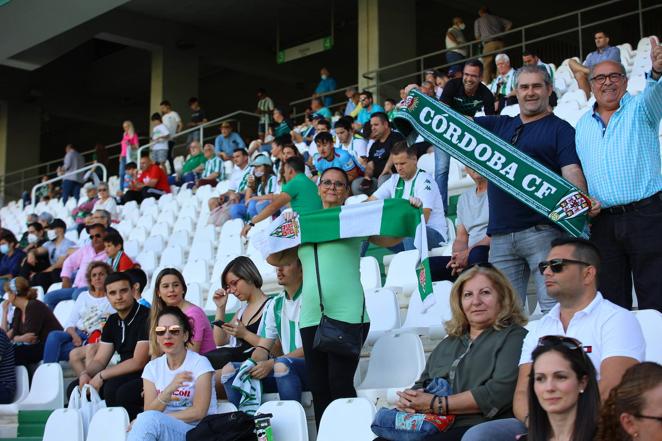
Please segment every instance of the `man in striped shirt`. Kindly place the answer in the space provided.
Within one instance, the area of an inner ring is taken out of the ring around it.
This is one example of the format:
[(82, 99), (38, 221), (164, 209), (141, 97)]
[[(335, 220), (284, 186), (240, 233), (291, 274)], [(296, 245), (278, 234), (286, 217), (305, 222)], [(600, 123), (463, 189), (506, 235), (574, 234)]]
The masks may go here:
[(495, 95), (495, 110), (499, 113), (507, 104), (513, 104), (517, 102), (514, 83), (515, 69), (512, 68), (508, 55), (500, 52), (495, 58), (498, 76), (494, 80), (489, 87), (490, 91)]
[[(276, 392), (272, 389), (274, 380), (281, 400), (290, 400), (301, 401), (301, 394), (303, 390), (307, 390), (309, 384), (305, 367), (305, 362), (302, 344), (298, 324), (301, 298), (302, 276), (301, 263), (297, 258), (293, 263), (277, 267), (278, 283), (285, 289), (268, 304), (258, 331), (260, 340), (251, 357), (258, 363), (251, 371), (251, 377), (259, 379), (267, 379), (264, 384), (265, 392)], [(279, 352), (285, 355), (275, 357)]]
[(205, 144), (203, 152), (206, 159), (202, 173), (201, 179), (197, 182), (196, 186), (199, 187), (205, 185), (210, 185), (215, 186), (220, 181), (225, 179), (224, 167), (223, 160), (215, 154), (215, 147), (211, 144)]
[(658, 129), (662, 115), (662, 47), (652, 38), (652, 69), (647, 76), (645, 89), (635, 97), (627, 92), (627, 80), (625, 68), (618, 62), (606, 61), (595, 64), (588, 75), (596, 103), (592, 111), (585, 113), (576, 125), (576, 140), (577, 150), (588, 184), (589, 193), (601, 204), (601, 213), (592, 221), (591, 238), (602, 254), (603, 268), (600, 273), (599, 289), (607, 299), (627, 309), (632, 307), (632, 279), (637, 296), (639, 309), (656, 309), (662, 312), (662, 279), (659, 274), (662, 267), (662, 176), (660, 166), (660, 147), (658, 139)]

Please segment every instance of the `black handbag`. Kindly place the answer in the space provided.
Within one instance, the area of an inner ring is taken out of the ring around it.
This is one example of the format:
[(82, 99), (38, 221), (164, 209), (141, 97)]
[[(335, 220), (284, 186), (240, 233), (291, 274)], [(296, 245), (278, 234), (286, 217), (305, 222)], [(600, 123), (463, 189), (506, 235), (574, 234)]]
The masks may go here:
[(255, 421), (253, 417), (243, 412), (230, 412), (232, 413), (215, 414), (206, 416), (198, 423), (196, 427), (186, 433), (186, 441), (257, 441), (257, 437), (255, 433)]
[(360, 324), (354, 324), (345, 322), (331, 318), (324, 314), (321, 283), (320, 279), (317, 244), (314, 244), (314, 254), (319, 295), (320, 299), (321, 319), (314, 337), (313, 348), (320, 351), (345, 356), (359, 357), (364, 340), (363, 323), (365, 308), (365, 299), (364, 297)]

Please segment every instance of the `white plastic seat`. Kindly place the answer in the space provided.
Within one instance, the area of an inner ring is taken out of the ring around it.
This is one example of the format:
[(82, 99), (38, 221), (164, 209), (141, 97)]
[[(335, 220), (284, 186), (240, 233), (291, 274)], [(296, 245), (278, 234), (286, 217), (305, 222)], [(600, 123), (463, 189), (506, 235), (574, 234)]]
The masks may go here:
[(165, 238), (169, 237), (170, 233), (170, 225), (167, 223), (161, 221), (157, 221), (159, 222), (150, 230), (150, 234), (153, 236), (161, 236)]
[[(197, 230), (194, 237), (194, 242), (202, 241), (203, 242), (215, 243), (216, 239), (216, 233), (214, 225), (205, 224), (205, 225)], [(206, 224), (206, 220), (201, 217), (204, 221)]]
[(189, 253), (189, 260), (194, 259), (199, 260), (203, 260), (206, 262), (211, 262), (213, 257), (213, 253), (212, 244), (210, 241), (194, 241), (190, 248)]
[(64, 438), (71, 441), (84, 441), (84, 435), (82, 418), (79, 410), (63, 408), (57, 409), (49, 416), (44, 429), (43, 441), (60, 441)]
[(212, 196), (212, 189), (211, 185), (203, 185), (196, 190), (195, 197), (200, 201), (205, 204)]
[(208, 278), (207, 263), (203, 260), (190, 259), (185, 266), (183, 271), (183, 275), (187, 283), (194, 282), (198, 283), (202, 285), (206, 285)]
[(341, 440), (362, 441), (370, 441), (375, 439), (376, 435), (371, 431), (370, 427), (375, 414), (375, 406), (368, 400), (364, 398), (348, 398), (335, 400), (328, 406), (323, 415), (320, 424), (317, 441), (337, 441)]
[(162, 210), (166, 207), (172, 205), (173, 203), (176, 204), (176, 202), (172, 193), (167, 193), (162, 196), (158, 199), (157, 204), (158, 205), (160, 210)]
[(243, 228), (244, 224), (241, 219), (233, 219), (224, 223), (221, 229), (221, 241), (228, 236), (239, 236)]
[(381, 288), (365, 291), (365, 297), (366, 307), (370, 320), (370, 330), (367, 339), (367, 344), (372, 344), (386, 332), (400, 328), (400, 310), (397, 297), (392, 291), (388, 289)]
[(360, 273), (361, 283), (364, 290), (377, 289), (381, 287), (381, 271), (377, 259), (372, 256), (361, 257), (360, 264)]
[(203, 305), (202, 291), (199, 283), (193, 282), (187, 282), (186, 300), (195, 305), (200, 307), (204, 306)]
[(20, 410), (50, 410), (64, 407), (63, 371), (59, 363), (47, 363), (39, 366), (34, 375), (32, 381), (32, 386), (26, 398), (18, 405)]
[(48, 293), (52, 291), (61, 289), (62, 287), (62, 282), (57, 282), (52, 284), (51, 284), (48, 289), (47, 292)]
[(169, 267), (174, 267), (181, 268), (184, 263), (184, 259), (183, 252), (181, 247), (177, 245), (170, 245), (162, 252), (160, 262), (160, 266)]
[(146, 231), (150, 231), (153, 226), (155, 225), (156, 221), (155, 222), (155, 217), (150, 214), (144, 214), (136, 221), (135, 226), (136, 227), (141, 227), (145, 229)]
[(364, 194), (361, 194), (357, 195), (351, 196), (346, 200), (345, 205), (352, 205), (359, 204), (367, 200), (368, 196)]
[[(19, 404), (26, 399), (29, 393), (29, 381), (28, 372), (25, 366), (15, 366), (16, 378), (16, 389), (13, 400), (11, 403), (0, 405), (0, 420), (3, 415), (16, 415), (18, 412), (18, 404)], [(2, 423), (0, 423), (0, 437), (5, 438), (5, 432), (1, 429)]]
[[(78, 241), (79, 237), (77, 230), (67, 230), (64, 237), (70, 240), (75, 243)], [(3, 225), (5, 224), (3, 221)]]
[(236, 256), (244, 254), (242, 239), (239, 235), (230, 235), (232, 236), (221, 237), (219, 247), (217, 253), (217, 259), (223, 255), (234, 255)]
[(217, 414), (228, 413), (237, 411), (237, 407), (232, 403), (227, 401), (222, 401), (224, 402), (219, 402), (217, 405)]
[(151, 276), (154, 272), (157, 266), (157, 261), (156, 254), (152, 251), (148, 250), (144, 250), (136, 257), (136, 261), (141, 265), (141, 269), (147, 274)]
[(182, 230), (187, 231), (187, 232), (192, 231), (193, 227), (192, 218), (186, 217), (181, 217), (176, 220), (176, 221), (173, 227), (172, 231), (175, 232)]
[(408, 307), (405, 322), (402, 327), (402, 331), (409, 331), (424, 335), (435, 337), (442, 337), (446, 335), (444, 323), (452, 318), (450, 307), (450, 291), (452, 287), (452, 283), (448, 281), (442, 281), (433, 283), (433, 304), (426, 308), (417, 292), (411, 296)]
[(397, 399), (396, 391), (411, 387), (420, 376), (425, 367), (425, 357), (423, 345), (419, 336), (415, 334), (394, 332), (382, 335), (375, 344), (371, 352), (365, 377), (357, 387), (357, 396), (369, 399), (375, 406), (379, 402), (383, 405), (389, 402), (395, 403)]
[(96, 412), (91, 421), (88, 432), (87, 441), (122, 441), (126, 440), (127, 434), (127, 430), (129, 423), (129, 417), (127, 411), (121, 407), (110, 407), (100, 409)]
[(128, 240), (133, 240), (141, 244), (144, 243), (147, 237), (147, 233), (145, 229), (141, 227), (134, 227), (131, 231), (129, 235)]
[(65, 300), (59, 302), (54, 309), (53, 313), (60, 323), (62, 326), (69, 317), (73, 309), (75, 304), (75, 300)]
[(137, 241), (133, 240), (128, 240), (124, 242), (123, 249), (126, 254), (133, 259), (137, 257), (140, 252), (140, 245)]
[(270, 422), (273, 433), (274, 440), (301, 441), (308, 441), (307, 421), (305, 412), (301, 404), (296, 401), (270, 401), (262, 404), (258, 409), (256, 414), (272, 414)]
[(165, 241), (164, 237), (166, 236), (157, 235), (153, 232), (150, 232), (151, 236), (146, 239), (143, 244), (143, 252), (148, 251), (152, 251), (156, 254), (160, 254), (165, 247)]
[(417, 250), (410, 250), (398, 253), (394, 256), (389, 266), (384, 286), (393, 290), (397, 293), (402, 293), (407, 296), (411, 294), (418, 287), (418, 282), (415, 269), (418, 261), (419, 254)]
[(163, 223), (171, 227), (174, 225), (176, 219), (175, 218), (175, 213), (177, 209), (176, 203), (172, 202), (174, 206), (172, 211), (168, 208), (164, 209), (164, 211), (161, 211), (157, 219), (158, 223)]
[(189, 234), (187, 230), (179, 230), (171, 234), (169, 241), (169, 246), (173, 246), (178, 245), (183, 249), (187, 249), (189, 245)]
[(662, 346), (657, 338), (659, 337), (660, 330), (662, 330), (662, 313), (652, 309), (646, 309), (644, 310), (634, 311), (635, 316), (640, 324), (646, 344), (646, 350), (645, 361), (652, 361), (662, 365)]

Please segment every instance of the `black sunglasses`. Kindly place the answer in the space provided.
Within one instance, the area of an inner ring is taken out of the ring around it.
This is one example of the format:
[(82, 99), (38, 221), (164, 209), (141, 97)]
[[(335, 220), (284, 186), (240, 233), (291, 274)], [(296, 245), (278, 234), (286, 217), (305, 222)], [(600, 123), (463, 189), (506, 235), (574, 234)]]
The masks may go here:
[(538, 264), (538, 268), (541, 274), (544, 274), (544, 271), (549, 267), (553, 273), (558, 273), (562, 272), (565, 266), (571, 264), (577, 264), (586, 266), (590, 266), (592, 264), (585, 262), (576, 260), (568, 259), (556, 258), (558, 259), (552, 259), (547, 261), (543, 261)]
[(97, 238), (101, 238), (103, 235), (99, 233), (95, 234), (90, 234), (89, 237), (91, 239)]
[(524, 124), (521, 124), (516, 128), (514, 133), (510, 140), (510, 144), (515, 145), (516, 145), (519, 138), (524, 128)]
[(571, 350), (580, 350), (584, 352), (582, 344), (579, 340), (570, 337), (555, 335), (548, 335), (539, 338), (537, 346), (547, 347), (558, 346), (563, 346)]

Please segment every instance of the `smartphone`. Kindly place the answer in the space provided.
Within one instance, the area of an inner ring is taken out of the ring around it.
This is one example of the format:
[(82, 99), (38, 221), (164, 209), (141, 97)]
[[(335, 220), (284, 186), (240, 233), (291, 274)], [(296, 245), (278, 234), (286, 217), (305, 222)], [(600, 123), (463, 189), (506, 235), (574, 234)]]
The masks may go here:
[(217, 320), (211, 323), (214, 325), (220, 328), (226, 323), (222, 320)]

